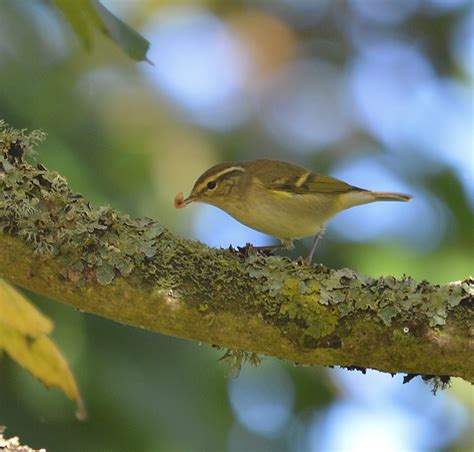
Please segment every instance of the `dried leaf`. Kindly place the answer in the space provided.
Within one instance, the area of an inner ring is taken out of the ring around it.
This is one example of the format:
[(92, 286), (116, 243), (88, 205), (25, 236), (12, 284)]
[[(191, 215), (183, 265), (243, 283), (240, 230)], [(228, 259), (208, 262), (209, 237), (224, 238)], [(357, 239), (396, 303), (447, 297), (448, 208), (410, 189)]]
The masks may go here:
[(49, 336), (53, 328), (52, 322), (40, 312), (19, 292), (3, 280), (0, 280), (0, 349), (4, 349), (16, 362), (27, 370), (47, 387), (59, 387), (70, 399), (75, 401), (77, 406), (76, 415), (79, 419), (85, 419), (86, 413), (77, 385), (66, 361), (57, 347)]

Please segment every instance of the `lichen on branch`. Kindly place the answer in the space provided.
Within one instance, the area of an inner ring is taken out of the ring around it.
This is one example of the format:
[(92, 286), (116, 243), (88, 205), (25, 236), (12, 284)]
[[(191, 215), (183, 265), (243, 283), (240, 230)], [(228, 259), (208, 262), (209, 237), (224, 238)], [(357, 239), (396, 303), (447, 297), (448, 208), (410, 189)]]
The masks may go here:
[(299, 260), (210, 248), (200, 243), (177, 237), (156, 221), (148, 219), (132, 219), (110, 207), (93, 208), (82, 196), (72, 192), (64, 178), (40, 165), (32, 166), (23, 156), (30, 153), (38, 133), (30, 135), (3, 127), (0, 131), (0, 276), (20, 285), (90, 312), (122, 322), (167, 334), (203, 341), (225, 347), (276, 356), (305, 364), (337, 365), (375, 368), (387, 372), (460, 376), (473, 382), (474, 372), (468, 358), (472, 352), (473, 280), (467, 280), (441, 286), (424, 281), (419, 283), (408, 277), (397, 279), (390, 276), (377, 279), (357, 274), (349, 269), (333, 270), (320, 265), (311, 266)]
[(21, 444), (20, 439), (16, 437), (5, 438), (4, 434), (6, 427), (0, 425), (0, 450), (10, 452), (18, 451), (19, 452), (46, 452), (46, 449), (42, 448), (43, 449), (34, 449), (26, 445)]

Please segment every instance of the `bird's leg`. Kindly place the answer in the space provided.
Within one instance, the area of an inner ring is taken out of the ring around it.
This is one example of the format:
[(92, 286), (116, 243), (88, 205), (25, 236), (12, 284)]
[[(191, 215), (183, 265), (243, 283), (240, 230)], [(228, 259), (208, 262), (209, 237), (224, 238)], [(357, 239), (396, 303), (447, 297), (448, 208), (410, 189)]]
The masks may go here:
[(313, 240), (311, 250), (307, 258), (308, 263), (311, 263), (314, 255), (315, 250), (320, 238), (322, 235), (324, 231), (325, 230), (321, 230), (318, 234), (316, 234)]

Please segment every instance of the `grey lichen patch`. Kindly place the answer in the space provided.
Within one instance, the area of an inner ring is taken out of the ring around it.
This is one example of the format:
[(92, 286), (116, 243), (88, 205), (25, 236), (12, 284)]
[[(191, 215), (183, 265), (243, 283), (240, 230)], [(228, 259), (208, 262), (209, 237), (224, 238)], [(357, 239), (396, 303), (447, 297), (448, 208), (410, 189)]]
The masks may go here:
[(256, 256), (249, 256), (246, 262), (248, 275), (252, 278), (258, 280), (259, 300), (266, 317), (271, 318), (287, 332), (296, 330), (287, 323), (297, 322), (309, 336), (315, 339), (319, 339), (334, 332), (342, 318), (362, 312), (373, 312), (383, 325), (391, 326), (394, 321), (426, 322), (432, 327), (444, 325), (449, 311), (463, 300), (473, 300), (473, 286), (472, 280), (444, 286), (431, 285), (425, 281), (418, 283), (408, 276), (398, 280), (392, 276), (382, 277), (377, 279), (357, 274), (349, 269), (334, 270), (319, 266), (311, 268), (284, 258), (270, 257)]
[(453, 307), (459, 305), (463, 301), (468, 301), (472, 302), (474, 299), (474, 279), (471, 277), (463, 281), (459, 281), (448, 284), (450, 289), (448, 292), (448, 306)]
[(425, 281), (416, 286), (413, 292), (406, 294), (413, 299), (412, 308), (421, 311), (429, 320), (429, 325), (432, 327), (444, 325), (448, 315), (448, 311), (463, 301), (471, 305), (471, 310), (474, 304), (473, 288), (474, 287), (472, 278), (463, 282), (442, 286), (434, 286)]
[(36, 155), (35, 147), (46, 138), (46, 133), (39, 130), (35, 130), (28, 133), (25, 129), (16, 129), (7, 125), (4, 120), (0, 119), (0, 147), (8, 151), (0, 156), (0, 160), (6, 169), (11, 169), (14, 163), (23, 161), (25, 157), (33, 156)]
[(149, 219), (132, 220), (129, 216), (120, 214), (110, 207), (93, 208), (82, 196), (74, 193), (70, 190), (65, 179), (56, 173), (49, 171), (41, 165), (34, 167), (25, 161), (23, 157), (33, 152), (33, 148), (44, 135), (38, 131), (28, 135), (23, 131), (16, 131), (0, 123), (0, 232), (16, 236), (31, 244), (37, 255), (52, 255), (62, 260), (63, 276), (79, 286), (94, 280), (103, 285), (111, 284), (117, 275), (127, 277), (136, 269), (140, 279), (152, 278), (154, 266), (149, 264), (157, 250), (157, 243), (162, 235), (166, 235), (167, 231), (158, 223)]
[(96, 271), (96, 274), (97, 282), (102, 285), (107, 285), (111, 283), (114, 279), (115, 277), (115, 271), (113, 266), (107, 263), (104, 263), (98, 267)]
[(0, 425), (0, 450), (10, 452), (18, 451), (19, 452), (46, 452), (46, 449), (42, 448), (43, 449), (34, 449), (27, 445), (22, 444), (19, 438), (15, 436), (8, 438), (4, 436), (4, 434), (6, 427)]
[[(346, 279), (340, 276), (340, 271), (335, 271), (330, 280), (330, 286), (323, 289), (328, 304), (343, 302), (339, 306), (345, 310), (340, 310), (342, 316), (350, 313), (362, 310), (367, 310), (375, 312), (379, 318), (385, 325), (390, 326), (394, 320), (401, 321), (413, 320), (415, 316), (421, 320), (426, 319), (431, 327), (445, 324), (449, 309), (464, 299), (472, 298), (472, 284), (465, 283), (458, 285), (434, 286), (425, 281), (418, 283), (410, 278), (397, 279), (391, 276), (374, 279), (354, 274)], [(335, 297), (335, 293), (339, 293), (339, 297)]]
[[(12, 138), (21, 147), (24, 139), (27, 149), (36, 140), (22, 133), (10, 130), (0, 132), (0, 232), (17, 237), (28, 243), (38, 256), (53, 257), (61, 270), (59, 276), (68, 282), (79, 287), (96, 283), (105, 286), (112, 284), (119, 277), (126, 278), (130, 285), (144, 289), (176, 290), (180, 299), (197, 306), (207, 303), (208, 309), (203, 315), (210, 315), (217, 310), (239, 310), (251, 305), (251, 292), (245, 279), (236, 277), (241, 271), (238, 260), (229, 252), (209, 248), (199, 243), (174, 237), (159, 223), (150, 219), (132, 219), (108, 206), (94, 208), (80, 195), (70, 190), (65, 179), (41, 166), (34, 167), (22, 159), (13, 158), (10, 154)], [(209, 300), (203, 297), (204, 293), (211, 293), (215, 296)], [(230, 293), (228, 289), (232, 285), (236, 289)]]
[(392, 319), (396, 318), (397, 314), (398, 316), (399, 311), (396, 306), (390, 305), (382, 308), (379, 312), (379, 317), (381, 318), (385, 325), (390, 326), (392, 322)]
[(321, 292), (321, 281), (327, 273), (327, 269), (320, 267), (319, 273), (297, 261), (292, 261), (286, 258), (270, 257), (265, 258), (257, 255), (249, 257), (246, 262), (248, 275), (252, 278), (258, 280), (257, 288), (258, 292), (257, 303), (263, 311), (264, 318), (273, 320), (284, 333), (288, 337), (303, 346), (316, 346), (318, 340), (333, 333), (337, 326), (339, 317), (336, 309), (332, 307), (326, 307), (319, 303)]

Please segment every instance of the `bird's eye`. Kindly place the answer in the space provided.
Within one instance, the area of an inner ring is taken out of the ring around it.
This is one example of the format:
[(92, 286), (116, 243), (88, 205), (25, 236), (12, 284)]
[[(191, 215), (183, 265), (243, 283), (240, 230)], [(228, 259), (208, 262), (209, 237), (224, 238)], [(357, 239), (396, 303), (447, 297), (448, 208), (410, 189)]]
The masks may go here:
[(211, 181), (207, 183), (207, 187), (209, 190), (213, 190), (217, 185), (218, 184), (214, 181)]

